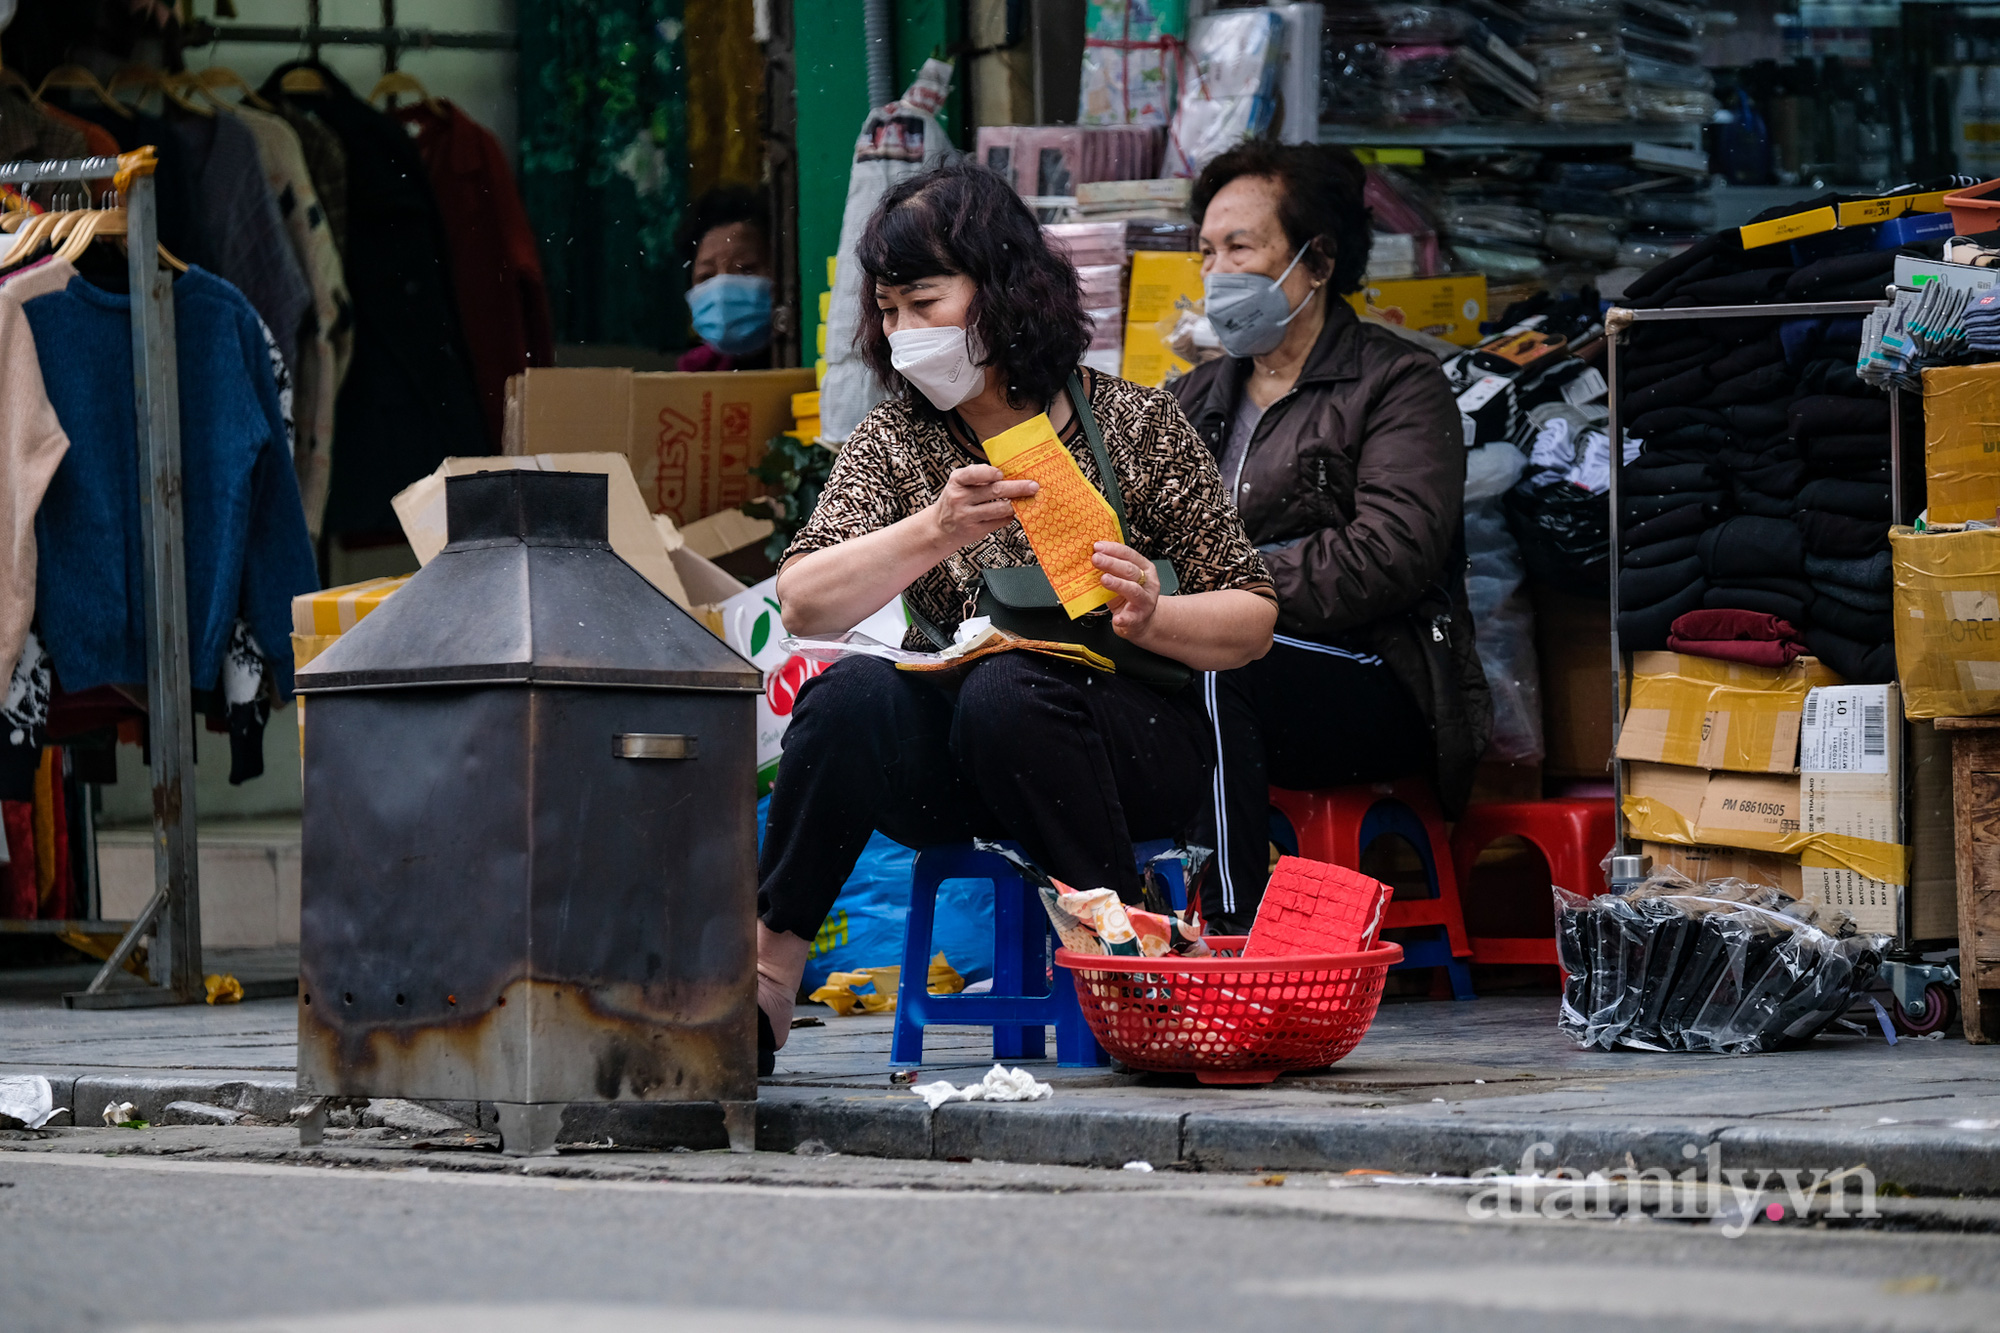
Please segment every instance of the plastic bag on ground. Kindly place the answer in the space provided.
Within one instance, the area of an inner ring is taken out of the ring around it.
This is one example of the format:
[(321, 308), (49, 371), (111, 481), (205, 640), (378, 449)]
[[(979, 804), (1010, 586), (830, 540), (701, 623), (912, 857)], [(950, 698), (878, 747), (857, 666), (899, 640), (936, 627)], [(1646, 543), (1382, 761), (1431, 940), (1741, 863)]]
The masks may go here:
[(1476, 647), (1493, 701), (1493, 730), (1485, 757), (1498, 762), (1522, 764), (1537, 763), (1545, 756), (1538, 661), (1535, 650), (1533, 610), (1525, 592), (1527, 569), (1518, 543), (1509, 527), (1501, 497), (1518, 479), (1528, 462), (1514, 445), (1496, 441), (1468, 451), (1464, 525), (1468, 562), (1465, 586), (1476, 632)]

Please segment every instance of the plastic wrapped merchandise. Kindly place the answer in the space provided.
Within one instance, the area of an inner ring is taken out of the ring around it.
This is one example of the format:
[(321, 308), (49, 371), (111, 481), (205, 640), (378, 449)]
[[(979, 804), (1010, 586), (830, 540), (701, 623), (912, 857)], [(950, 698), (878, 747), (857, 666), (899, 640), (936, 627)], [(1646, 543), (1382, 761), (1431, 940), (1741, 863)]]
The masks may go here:
[(1538, 483), (1532, 474), (1506, 492), (1504, 502), (1508, 521), (1518, 541), (1527, 570), (1534, 581), (1583, 597), (1601, 598), (1608, 595), (1609, 545), (1609, 498), (1563, 480)]
[(1238, 142), (1264, 135), (1276, 110), (1275, 86), (1282, 55), (1283, 18), (1267, 8), (1224, 11), (1195, 21), (1187, 52), (1193, 68), (1184, 72), (1181, 96), (1173, 117), (1162, 176), (1195, 176), (1210, 160)]
[(1186, 0), (1091, 0), (1085, 11), (1085, 48), (1082, 56), (1078, 124), (1085, 125), (1165, 125), (1169, 121), (1173, 91), (1169, 76), (1173, 61), (1172, 46), (1186, 33)]
[(1794, 901), (1775, 889), (1731, 878), (1698, 884), (1670, 870), (1622, 894), (1587, 898), (1559, 887), (1555, 891), (1557, 954), (1567, 974), (1558, 1027), (1582, 1046), (1743, 1054), (1766, 1051), (1808, 1040), (1841, 1015), (1878, 969), (1888, 937), (1856, 934), (1850, 920), (1834, 909)]
[(1510, 443), (1492, 442), (1468, 451), (1464, 509), (1464, 523), (1468, 562), (1466, 589), (1476, 631), (1477, 651), (1493, 700), (1493, 728), (1485, 758), (1515, 764), (1537, 763), (1544, 757), (1538, 663), (1535, 652), (1533, 611), (1525, 593), (1526, 568), (1517, 543), (1507, 524), (1502, 498), (1528, 464), (1524, 455)]

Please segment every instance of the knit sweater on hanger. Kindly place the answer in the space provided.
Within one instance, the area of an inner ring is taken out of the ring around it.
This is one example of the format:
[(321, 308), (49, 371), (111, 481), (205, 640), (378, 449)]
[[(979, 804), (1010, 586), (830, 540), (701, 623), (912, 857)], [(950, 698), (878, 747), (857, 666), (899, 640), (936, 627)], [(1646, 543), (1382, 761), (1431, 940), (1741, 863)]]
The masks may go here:
[[(233, 623), (240, 613), (271, 657), (280, 699), (291, 695), (290, 600), (318, 587), (314, 555), (301, 509), (267, 344), (256, 313), (237, 290), (206, 270), (193, 268), (174, 283), (191, 686), (214, 689)], [(146, 635), (129, 296), (105, 291), (78, 276), (59, 291), (25, 302), (47, 392), (71, 445), (48, 488), (36, 525), (41, 555), (36, 594), (43, 635), (64, 690), (146, 681)]]
[(50, 482), (70, 445), (48, 396), (33, 334), (24, 311), (25, 302), (64, 289), (76, 273), (67, 261), (48, 259), (0, 279), (0, 403), (6, 406), (0, 413), (0, 675), (13, 672), (35, 613), (37, 573), (36, 516)]

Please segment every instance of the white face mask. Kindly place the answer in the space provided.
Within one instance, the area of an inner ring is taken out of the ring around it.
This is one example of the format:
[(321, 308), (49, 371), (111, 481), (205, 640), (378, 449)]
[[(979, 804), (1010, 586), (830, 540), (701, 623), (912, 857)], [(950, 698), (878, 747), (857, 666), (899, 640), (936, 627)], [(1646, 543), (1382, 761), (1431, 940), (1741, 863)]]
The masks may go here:
[(893, 368), (928, 398), (939, 411), (949, 411), (984, 390), (987, 377), (975, 354), (966, 329), (959, 327), (935, 327), (895, 331), (888, 335)]

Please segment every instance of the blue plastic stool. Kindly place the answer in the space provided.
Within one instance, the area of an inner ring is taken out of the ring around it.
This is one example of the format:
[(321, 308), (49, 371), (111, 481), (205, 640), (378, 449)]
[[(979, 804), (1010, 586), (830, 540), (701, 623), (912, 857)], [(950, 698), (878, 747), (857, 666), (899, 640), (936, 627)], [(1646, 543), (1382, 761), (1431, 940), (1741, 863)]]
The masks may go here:
[[(1046, 1059), (1046, 1027), (1057, 1028), (1058, 1064), (1064, 1068), (1108, 1065), (1110, 1059), (1093, 1038), (1076, 998), (1073, 977), (1064, 969), (1051, 969), (1056, 936), (1039, 897), (1008, 859), (963, 843), (922, 849), (915, 858), (890, 1064), (910, 1068), (923, 1063), (923, 1027), (935, 1024), (992, 1027), (995, 1060)], [(991, 993), (932, 995), (927, 986), (937, 894), (945, 880), (987, 880), (993, 885), (995, 942)], [(1186, 889), (1179, 860), (1168, 859), (1161, 865), (1174, 907), (1186, 908)], [(1174, 846), (1167, 840), (1139, 844), (1134, 849), (1140, 866)]]
[[(1375, 794), (1361, 817), (1352, 847), (1339, 851), (1316, 848), (1313, 854), (1356, 870), (1368, 847), (1381, 836), (1400, 836), (1414, 848), (1424, 870), (1429, 900), (1392, 904), (1385, 918), (1385, 928), (1423, 929), (1426, 937), (1400, 940), (1405, 958), (1389, 970), (1440, 967), (1445, 969), (1453, 999), (1463, 1001), (1476, 999), (1470, 972), (1470, 948), (1458, 919), (1456, 884), (1446, 893), (1433, 832), (1422, 815), (1396, 793)], [(1289, 855), (1302, 855), (1293, 813), (1274, 805), (1270, 817), (1270, 839)], [(1330, 822), (1329, 813), (1308, 803), (1318, 793), (1277, 793), (1273, 796), (1291, 805), (1300, 817)], [(1449, 860), (1442, 869), (1445, 876), (1454, 873)], [(1398, 924), (1398, 915), (1418, 920)]]

